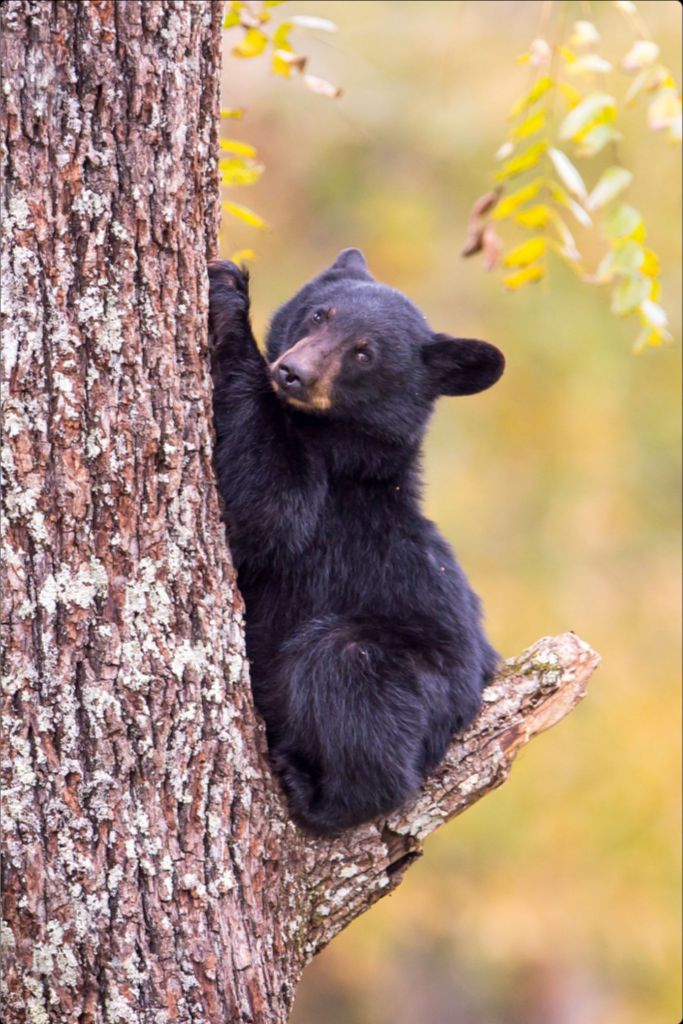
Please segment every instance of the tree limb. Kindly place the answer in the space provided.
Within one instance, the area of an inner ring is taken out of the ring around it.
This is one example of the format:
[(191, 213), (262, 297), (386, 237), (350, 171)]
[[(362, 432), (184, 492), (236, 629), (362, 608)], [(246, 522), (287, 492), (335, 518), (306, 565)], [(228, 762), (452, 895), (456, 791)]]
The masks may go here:
[(406, 868), (422, 854), (422, 841), (441, 825), (455, 817), (506, 780), (518, 751), (534, 737), (557, 723), (585, 697), (587, 681), (600, 660), (599, 655), (575, 634), (568, 632), (558, 636), (542, 638), (517, 657), (507, 662), (493, 683), (486, 689), (484, 709), (465, 735), (454, 740), (443, 763), (428, 782), (414, 803), (387, 821), (354, 830), (332, 843), (309, 839), (304, 859), (312, 899), (307, 948), (308, 955), (313, 955), (362, 911), (399, 884)]

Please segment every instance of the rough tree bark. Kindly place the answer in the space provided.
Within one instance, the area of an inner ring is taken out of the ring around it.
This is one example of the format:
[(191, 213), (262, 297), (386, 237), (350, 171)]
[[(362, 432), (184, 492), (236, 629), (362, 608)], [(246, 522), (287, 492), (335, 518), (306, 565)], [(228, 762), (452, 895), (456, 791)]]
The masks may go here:
[(565, 714), (579, 699), (597, 656), (571, 633), (535, 644), (488, 692), (485, 711), (411, 808), (389, 820), (356, 830), (334, 842), (310, 841), (290, 824), (265, 760), (264, 736), (252, 709), (241, 634), (242, 609), (220, 523), (211, 465), (212, 440), (206, 330), (205, 262), (216, 241), (218, 198), (215, 163), (221, 2), (102, 0), (85, 3), (9, 0), (1, 10), (4, 76), (1, 129), (6, 161), (3, 184), (4, 518), (4, 1018), (9, 1024), (285, 1022), (304, 963), (352, 919), (397, 884), (425, 835), (504, 779), (517, 746)]

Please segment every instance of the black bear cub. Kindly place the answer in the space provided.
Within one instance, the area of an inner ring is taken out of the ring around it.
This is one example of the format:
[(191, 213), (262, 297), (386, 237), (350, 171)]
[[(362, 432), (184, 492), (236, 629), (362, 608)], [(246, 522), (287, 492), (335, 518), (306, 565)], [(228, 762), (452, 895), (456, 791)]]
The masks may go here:
[(249, 324), (248, 276), (233, 264), (219, 261), (210, 267), (210, 324), (212, 340), (217, 476), (230, 543), (246, 608), (246, 641), (255, 701), (266, 723), (269, 749), (296, 823), (314, 833), (331, 835), (397, 809), (417, 793), (424, 779), (440, 762), (453, 735), (469, 725), (480, 709), (482, 689), (493, 674), (498, 659), (482, 631), (478, 601), (446, 542), (419, 510), (419, 466), (421, 442), (436, 399), (441, 395), (467, 395), (487, 389), (502, 375), (505, 359), (494, 345), (434, 333), (417, 307), (404, 295), (372, 279), (360, 250), (348, 249), (277, 312), (268, 331), (267, 362), (258, 351)]

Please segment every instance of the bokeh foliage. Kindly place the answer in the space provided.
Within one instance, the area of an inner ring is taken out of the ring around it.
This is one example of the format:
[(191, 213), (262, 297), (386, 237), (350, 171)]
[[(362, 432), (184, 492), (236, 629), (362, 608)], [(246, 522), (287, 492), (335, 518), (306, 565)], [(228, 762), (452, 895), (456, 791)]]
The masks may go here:
[[(532, 70), (530, 85), (511, 108), (507, 139), (497, 152), (496, 187), (475, 202), (470, 220), (470, 235), (463, 255), (484, 251), (487, 270), (501, 262), (508, 270), (503, 283), (512, 291), (544, 279), (549, 253), (557, 253), (585, 284), (611, 285), (611, 311), (621, 317), (636, 316), (641, 323), (634, 347), (636, 352), (671, 341), (666, 310), (659, 304), (661, 289), (659, 257), (647, 244), (643, 216), (622, 197), (634, 180), (619, 154), (621, 109), (647, 97), (647, 126), (675, 146), (681, 144), (681, 98), (676, 83), (633, 0), (614, 0), (610, 5), (612, 17), (624, 16), (634, 38), (616, 66), (623, 72), (619, 83), (613, 63), (601, 53), (601, 36), (594, 22), (584, 18), (571, 22), (568, 16), (573, 5), (567, 1), (544, 6), (540, 32), (518, 60)], [(589, 270), (575, 238), (575, 227), (591, 231), (597, 218), (606, 250), (595, 269)], [(507, 249), (497, 230), (504, 221), (528, 234)], [(577, 163), (584, 162), (594, 180), (589, 192)]]
[[(229, 126), (255, 146), (268, 172), (249, 189), (250, 201), (272, 227), (255, 242), (253, 229), (232, 218), (223, 224), (223, 253), (254, 246), (258, 255), (252, 270), (255, 327), (261, 338), (272, 310), (347, 245), (360, 245), (377, 277), (407, 292), (424, 309), (435, 329), (493, 340), (507, 352), (508, 369), (501, 383), (483, 396), (442, 401), (432, 424), (425, 456), (425, 508), (453, 544), (485, 604), (490, 635), (503, 654), (514, 654), (540, 635), (573, 627), (604, 655), (589, 698), (567, 721), (526, 750), (507, 784), (434, 836), (398, 891), (348, 928), (307, 971), (295, 1011), (294, 1024), (443, 1024), (667, 1024), (680, 1018), (680, 375), (681, 151), (648, 129), (643, 95), (636, 106), (620, 106), (620, 161), (634, 175), (627, 201), (647, 216), (648, 240), (661, 261), (661, 304), (669, 311), (674, 344), (628, 356), (633, 326), (612, 315), (601, 288), (584, 285), (561, 258), (540, 284), (511, 293), (459, 254), (470, 209), (492, 169), (512, 101), (523, 93), (528, 69), (514, 60), (539, 33), (541, 2), (303, 1), (283, 7), (336, 22), (338, 33), (310, 33), (305, 44), (311, 66), (345, 90), (334, 103), (266, 73), (261, 61), (231, 60), (226, 37), (224, 104), (249, 110), (247, 122)], [(664, 64), (680, 82), (681, 7), (668, 0), (652, 1), (644, 12)], [(632, 27), (606, 3), (575, 4), (568, 24), (590, 17), (612, 54), (626, 54), (633, 43)], [(586, 264), (597, 267), (605, 252), (599, 234), (586, 233)]]

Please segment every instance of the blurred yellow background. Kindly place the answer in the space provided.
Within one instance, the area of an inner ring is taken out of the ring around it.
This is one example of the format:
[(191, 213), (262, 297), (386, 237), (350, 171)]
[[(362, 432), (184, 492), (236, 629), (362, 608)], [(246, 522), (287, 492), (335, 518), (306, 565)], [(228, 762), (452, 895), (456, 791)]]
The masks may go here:
[[(507, 111), (526, 88), (528, 70), (515, 62), (538, 32), (541, 2), (315, 1), (288, 3), (282, 12), (331, 18), (340, 29), (335, 35), (297, 30), (291, 41), (309, 57), (309, 70), (343, 87), (343, 97), (335, 102), (271, 75), (264, 58), (240, 61), (228, 55), (234, 36), (227, 34), (222, 105), (248, 108), (244, 122), (227, 125), (230, 134), (255, 144), (268, 171), (255, 187), (231, 190), (229, 198), (253, 207), (272, 225), (263, 235), (225, 217), (221, 241), (223, 256), (244, 247), (257, 250), (252, 272), (255, 327), (261, 338), (273, 309), (347, 246), (361, 246), (376, 277), (405, 291), (422, 307), (435, 329), (494, 341), (507, 353), (508, 371), (499, 386), (474, 399), (442, 399), (430, 431), (425, 458), (425, 510), (451, 541), (484, 603), (490, 636), (504, 656), (516, 654), (540, 635), (574, 629), (603, 654), (588, 700), (561, 725), (523, 751), (508, 783), (427, 841), (424, 859), (409, 870), (401, 887), (345, 931), (307, 970), (295, 1007), (294, 1024), (672, 1024), (680, 1019), (680, 339), (681, 223), (680, 152), (646, 130), (642, 105), (623, 114), (620, 157), (636, 176), (627, 198), (645, 214), (649, 242), (663, 258), (663, 302), (672, 317), (673, 347), (631, 354), (638, 324), (611, 316), (607, 292), (582, 284), (556, 261), (545, 283), (511, 295), (477, 260), (460, 259), (469, 207), (490, 186), (495, 152), (505, 136)], [(651, 0), (639, 8), (679, 83), (681, 74), (681, 5)], [(604, 38), (599, 52), (617, 61), (633, 38), (611, 3), (567, 4), (569, 18), (593, 17)], [(558, 2), (550, 4), (551, 24), (563, 15)]]

